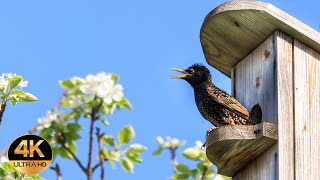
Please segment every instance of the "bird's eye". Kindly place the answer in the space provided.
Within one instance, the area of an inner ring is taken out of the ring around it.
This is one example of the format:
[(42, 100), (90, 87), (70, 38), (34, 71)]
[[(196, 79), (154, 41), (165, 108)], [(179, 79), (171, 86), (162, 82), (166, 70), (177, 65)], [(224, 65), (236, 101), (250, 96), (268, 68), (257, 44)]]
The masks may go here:
[(191, 74), (192, 74), (196, 71), (194, 69), (190, 69), (189, 72)]

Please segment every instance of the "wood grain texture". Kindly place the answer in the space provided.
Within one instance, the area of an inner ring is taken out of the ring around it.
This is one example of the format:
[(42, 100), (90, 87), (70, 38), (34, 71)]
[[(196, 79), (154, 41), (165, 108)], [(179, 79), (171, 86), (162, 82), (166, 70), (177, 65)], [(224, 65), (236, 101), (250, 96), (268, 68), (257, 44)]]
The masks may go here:
[(320, 33), (279, 9), (268, 3), (253, 1), (232, 1), (221, 5), (208, 14), (202, 26), (200, 33), (200, 38), (205, 57), (208, 63), (229, 77), (231, 76), (231, 68), (234, 66), (256, 48), (276, 30), (280, 30), (288, 34), (314, 49), (320, 52)]
[[(275, 46), (274, 35), (271, 35), (257, 48), (253, 51), (245, 58), (234, 67), (235, 79), (232, 81), (235, 87), (234, 89), (237, 100), (244, 105), (247, 109), (251, 109), (254, 105), (258, 103), (262, 110), (262, 121), (274, 124), (278, 124), (277, 109), (276, 102), (277, 104), (276, 83), (276, 50)], [(278, 176), (278, 144), (277, 142), (250, 163), (250, 164), (239, 171), (232, 178), (238, 180), (249, 179), (267, 180), (274, 179)]]
[(212, 131), (210, 133), (206, 140), (207, 144), (207, 156), (211, 162), (213, 162), (218, 168), (218, 173), (224, 175), (228, 176), (232, 176), (239, 170), (248, 164), (252, 160), (254, 159), (276, 142), (278, 136), (278, 131), (277, 126), (269, 123), (261, 123), (257, 125), (251, 125), (247, 126), (241, 125), (235, 125), (223, 126)]
[(278, 179), (283, 180), (294, 180), (294, 117), (293, 110), (294, 112), (293, 93), (293, 51), (293, 44), (292, 46), (293, 41), (292, 37), (285, 34), (281, 32), (277, 31), (274, 35), (275, 46), (276, 72), (276, 77), (275, 84), (276, 82), (277, 102), (275, 105), (277, 107), (278, 125), (279, 132), (278, 147), (279, 175)]
[(294, 91), (295, 103), (294, 101), (295, 111), (294, 113), (295, 117), (295, 162), (296, 166), (295, 173), (296, 179), (301, 179), (312, 180), (320, 177), (320, 126), (320, 118), (319, 114), (320, 110), (320, 57), (319, 53), (313, 50), (297, 40), (294, 40)]

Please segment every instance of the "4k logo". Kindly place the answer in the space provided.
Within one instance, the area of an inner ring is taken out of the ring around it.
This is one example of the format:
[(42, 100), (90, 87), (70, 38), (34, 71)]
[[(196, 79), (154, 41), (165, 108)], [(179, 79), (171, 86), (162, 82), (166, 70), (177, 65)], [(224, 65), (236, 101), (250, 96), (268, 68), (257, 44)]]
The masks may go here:
[(18, 171), (22, 173), (29, 174), (35, 174), (40, 172), (46, 169), (51, 164), (52, 158), (52, 151), (51, 147), (47, 141), (40, 136), (32, 135), (25, 135), (20, 137), (13, 141), (9, 148), (8, 155), (9, 161), (12, 166)]

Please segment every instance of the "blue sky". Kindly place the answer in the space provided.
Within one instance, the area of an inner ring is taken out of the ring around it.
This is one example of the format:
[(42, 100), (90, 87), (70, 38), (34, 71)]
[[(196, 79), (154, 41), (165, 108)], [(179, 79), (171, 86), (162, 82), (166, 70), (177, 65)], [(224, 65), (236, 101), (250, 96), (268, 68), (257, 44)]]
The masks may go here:
[[(149, 148), (143, 155), (144, 162), (140, 165), (136, 165), (134, 174), (125, 173), (118, 164), (115, 171), (108, 167), (106, 171), (106, 179), (151, 179), (159, 180), (168, 179), (172, 173), (170, 158), (168, 152), (164, 152), (161, 156), (155, 157), (151, 155), (156, 146), (154, 139), (158, 135), (175, 137), (188, 140), (185, 147), (192, 146), (196, 140), (204, 140), (206, 130), (212, 126), (202, 118), (196, 109), (192, 88), (184, 81), (173, 81), (169, 79), (175, 73), (170, 70), (171, 67), (185, 68), (196, 62), (206, 64), (199, 39), (199, 31), (205, 17), (213, 8), (226, 1), (218, 0), (187, 1), (179, 0), (172, 1), (166, 0), (103, 1), (105, 0), (87, 1), (83, 0), (53, 1), (33, 0), (35, 1), (0, 1), (0, 57), (1, 61), (0, 72), (13, 72), (23, 75), (25, 79), (29, 81), (29, 85), (25, 90), (36, 95), (39, 99), (36, 103), (24, 104), (20, 103), (14, 108), (9, 105), (5, 113), (0, 134), (0, 150), (4, 149), (14, 139), (25, 132), (37, 123), (37, 118), (45, 115), (46, 111), (52, 108), (64, 91), (58, 86), (58, 80), (66, 79), (73, 76), (83, 77), (90, 73), (94, 74), (102, 71), (115, 73), (121, 76), (120, 83), (125, 87), (125, 95), (132, 103), (134, 111), (116, 111), (112, 117), (108, 117), (111, 126), (103, 129), (106, 133), (115, 135), (122, 127), (128, 124), (132, 124), (136, 131), (135, 142), (145, 145)], [(319, 1), (307, 1), (275, 0), (270, 2), (317, 30), (320, 24)], [(62, 169), (63, 179), (86, 179), (73, 161), (64, 160), (59, 162)], [(230, 79), (210, 67), (215, 84), (230, 93)], [(85, 164), (87, 159), (87, 128), (82, 134), (84, 138), (77, 143), (79, 157)], [(47, 170), (40, 175), (47, 179), (55, 179), (55, 175), (52, 170)], [(185, 162), (180, 155), (177, 161)], [(98, 172), (94, 177), (98, 179)]]

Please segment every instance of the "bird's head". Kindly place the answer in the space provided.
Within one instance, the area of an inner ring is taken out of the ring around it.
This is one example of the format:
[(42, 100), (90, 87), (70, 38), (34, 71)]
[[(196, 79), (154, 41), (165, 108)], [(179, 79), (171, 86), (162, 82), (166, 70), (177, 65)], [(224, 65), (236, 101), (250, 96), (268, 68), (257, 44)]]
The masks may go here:
[(183, 70), (176, 68), (172, 68), (172, 70), (182, 73), (182, 75), (172, 77), (171, 79), (183, 79), (187, 81), (192, 87), (194, 87), (198, 85), (204, 84), (209, 81), (211, 81), (211, 75), (209, 70), (204, 66), (200, 64), (195, 64), (184, 70)]

